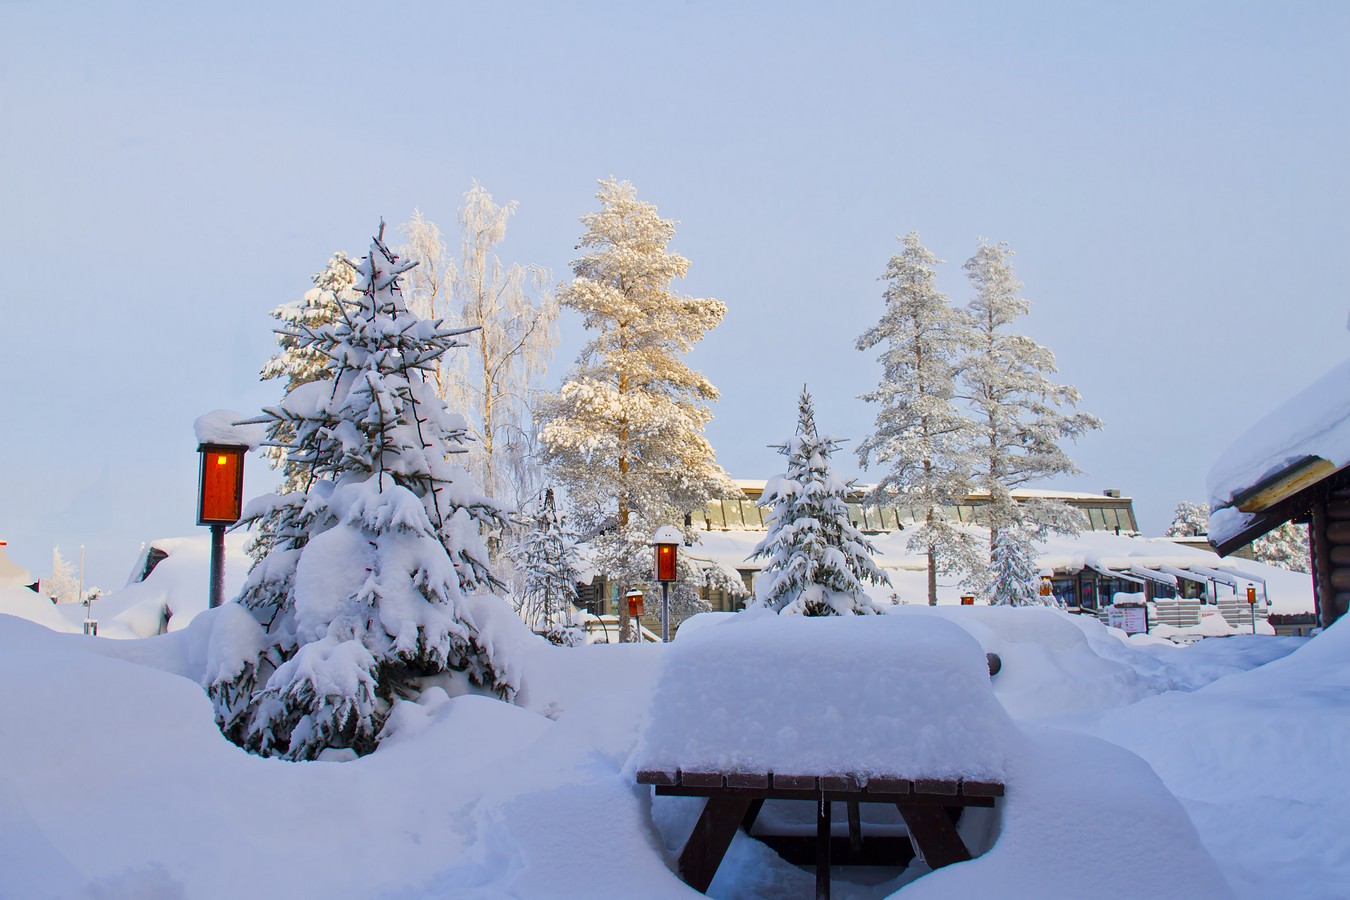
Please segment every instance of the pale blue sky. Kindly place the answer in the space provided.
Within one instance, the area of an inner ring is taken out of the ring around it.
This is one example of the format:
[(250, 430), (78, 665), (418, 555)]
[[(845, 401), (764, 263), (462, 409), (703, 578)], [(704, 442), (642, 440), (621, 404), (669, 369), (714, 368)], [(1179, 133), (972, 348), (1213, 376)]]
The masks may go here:
[[(1086, 476), (1058, 484), (1083, 491), (1117, 486), (1133, 497), (1146, 532), (1159, 533), (1179, 499), (1203, 499), (1205, 472), (1226, 445), (1270, 407), (1350, 354), (1346, 273), (1350, 73), (1350, 5), (1339, 3), (881, 3), (125, 4), (0, 2), (0, 238), (4, 436), (0, 443), (0, 534), (14, 559), (45, 575), (53, 542), (69, 556), (88, 546), (90, 582), (120, 586), (141, 540), (196, 531), (194, 417), (219, 406), (248, 411), (277, 398), (255, 373), (273, 347), (267, 310), (299, 295), (335, 248), (362, 254), (380, 215), (397, 225), (417, 207), (448, 229), (471, 178), (520, 205), (503, 252), (509, 260), (544, 264), (563, 280), (599, 177), (625, 177), (680, 226), (673, 246), (694, 262), (682, 291), (725, 301), (730, 314), (692, 357), (724, 393), (708, 435), (734, 477), (766, 477), (780, 464), (768, 445), (792, 432), (796, 394), (805, 380), (816, 394), (820, 426), (857, 442), (873, 414), (856, 396), (873, 385), (878, 369), (852, 342), (881, 312), (879, 276), (898, 236), (914, 228), (948, 265), (942, 283), (958, 302), (970, 297), (959, 267), (981, 236), (1010, 243), (1033, 310), (1022, 330), (1049, 346), (1106, 428), (1072, 450)], [(569, 318), (551, 378), (562, 377), (584, 336)], [(266, 470), (249, 469), (249, 494), (269, 487)]]

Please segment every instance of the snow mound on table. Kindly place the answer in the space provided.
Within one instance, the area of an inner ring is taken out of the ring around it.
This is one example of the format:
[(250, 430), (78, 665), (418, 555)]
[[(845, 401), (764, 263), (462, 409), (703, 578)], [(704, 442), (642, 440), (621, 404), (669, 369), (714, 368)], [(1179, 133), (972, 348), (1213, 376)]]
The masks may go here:
[(854, 774), (867, 777), (1003, 779), (1005, 747), (1017, 730), (993, 694), (984, 652), (961, 628), (935, 617), (785, 617), (744, 613), (735, 618), (700, 629), (669, 646), (652, 703), (652, 716), (635, 757), (636, 769), (765, 772), (803, 775)]

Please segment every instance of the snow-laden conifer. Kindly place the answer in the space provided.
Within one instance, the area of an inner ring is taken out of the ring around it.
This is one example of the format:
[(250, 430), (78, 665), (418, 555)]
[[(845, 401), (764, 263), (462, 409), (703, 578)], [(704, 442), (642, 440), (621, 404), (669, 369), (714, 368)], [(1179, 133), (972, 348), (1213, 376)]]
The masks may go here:
[(386, 248), (381, 225), (337, 323), (315, 326), (298, 323), (292, 334), (298, 346), (314, 348), (327, 358), (327, 377), (298, 385), (258, 420), (269, 423), (271, 441), (286, 448), (289, 460), (307, 471), (305, 489), (261, 498), (248, 505), (246, 520), (269, 519), (272, 525), (239, 598), (256, 624), (230, 644), (252, 648), (231, 664), (222, 664), (209, 687), (223, 731), (239, 744), (264, 755), (311, 759), (327, 747), (372, 751), (395, 698), (415, 696), (427, 680), (462, 671), (471, 681), (509, 695), (514, 688), (503, 664), (485, 647), (464, 596), (465, 589), (482, 585), (488, 577), (480, 529), (500, 522), (499, 507), (474, 489), (464, 468), (446, 458), (460, 449), (466, 425), (435, 396), (423, 373), (465, 333), (409, 314), (400, 296), (399, 277), (409, 267)]
[[(581, 313), (584, 326), (593, 333), (558, 393), (546, 398), (540, 407), (541, 439), (550, 473), (565, 489), (573, 521), (594, 547), (596, 568), (624, 591), (649, 584), (653, 574), (650, 543), (657, 526), (684, 524), (687, 514), (704, 507), (710, 498), (739, 495), (703, 433), (718, 392), (706, 378), (683, 362), (683, 355), (724, 317), (726, 306), (718, 300), (677, 295), (670, 283), (686, 273), (690, 261), (667, 249), (675, 224), (659, 217), (654, 205), (638, 200), (633, 184), (612, 179), (600, 183), (601, 210), (582, 217), (586, 230), (579, 245), (585, 255), (573, 262), (574, 280), (559, 295), (560, 304)], [(633, 639), (626, 607), (620, 604), (621, 636)]]
[[(1015, 278), (1007, 245), (982, 242), (964, 268), (977, 293), (967, 309), (971, 322), (970, 350), (960, 366), (959, 393), (968, 401), (979, 433), (974, 471), (976, 487), (990, 496), (984, 512), (989, 529), (991, 550), (1001, 541), (1000, 532), (1011, 529), (1008, 539), (1029, 542), (1051, 531), (1072, 533), (1081, 527), (1082, 515), (1058, 500), (1017, 505), (1011, 491), (1031, 481), (1079, 471), (1060, 445), (1102, 425), (1090, 414), (1071, 411), (1081, 398), (1077, 388), (1054, 383), (1049, 376), (1056, 371), (1052, 352), (1027, 337), (1010, 332), (1010, 325), (1029, 311), (1029, 302), (1019, 295), (1022, 285)], [(983, 573), (973, 572), (971, 582), (979, 585)], [(984, 581), (985, 590), (997, 591), (995, 582)], [(1032, 549), (1027, 545), (1022, 554), (1030, 557)]]
[(777, 448), (786, 458), (786, 471), (768, 481), (757, 505), (772, 509), (767, 536), (754, 548), (751, 558), (766, 560), (755, 584), (755, 604), (780, 612), (819, 616), (877, 612), (862, 583), (889, 584), (889, 579), (871, 558), (876, 549), (849, 520), (846, 497), (852, 485), (833, 475), (829, 458), (840, 442), (832, 436), (818, 434), (811, 397), (804, 386), (799, 402), (799, 419), (795, 435)]
[(81, 600), (79, 578), (73, 565), (62, 556), (58, 547), (53, 546), (52, 575), (41, 579), (39, 585), (42, 592), (53, 601), (59, 603), (73, 603)]
[[(357, 276), (356, 265), (345, 252), (337, 251), (330, 259), (325, 269), (312, 276), (313, 286), (299, 299), (275, 307), (269, 314), (282, 325), (276, 332), (279, 349), (261, 368), (262, 379), (284, 379), (285, 391), (289, 392), (302, 384), (328, 377), (328, 357), (308, 340), (302, 327), (312, 329), (338, 321), (343, 316), (342, 297), (352, 286)], [(297, 490), (308, 475), (305, 467), (287, 462), (285, 448), (276, 445), (263, 447), (263, 453), (274, 466), (283, 469), (283, 490)]]
[(531, 528), (512, 546), (512, 555), (521, 574), (519, 587), (515, 598), (517, 611), (527, 624), (553, 642), (570, 646), (580, 643), (584, 635), (573, 623), (574, 602), (577, 598), (580, 560), (575, 537), (567, 528), (556, 507), (553, 490), (549, 487)]
[(972, 568), (980, 550), (973, 536), (948, 518), (944, 510), (955, 506), (970, 492), (975, 424), (953, 404), (956, 371), (969, 339), (969, 319), (935, 285), (935, 267), (941, 262), (922, 244), (916, 231), (902, 239), (903, 250), (891, 257), (885, 275), (885, 308), (879, 322), (859, 336), (856, 347), (863, 351), (881, 345), (882, 378), (876, 388), (861, 397), (879, 405), (874, 430), (857, 448), (861, 465), (887, 467), (868, 497), (876, 505), (901, 505), (923, 511), (924, 519), (909, 537), (908, 547), (928, 557), (928, 603), (937, 604), (937, 572)]
[(1309, 573), (1311, 568), (1308, 532), (1308, 527), (1291, 522), (1286, 522), (1254, 541), (1252, 546), (1253, 558), (1259, 562), (1297, 572)]
[(988, 601), (991, 605), (1024, 606), (1037, 605), (1053, 605), (1057, 603), (1053, 595), (1043, 596), (1039, 593), (1037, 564), (1034, 554), (1034, 543), (1030, 537), (1022, 533), (1021, 526), (1015, 523), (998, 530), (994, 535), (989, 574)]
[(1208, 503), (1198, 503), (1191, 501), (1181, 501), (1175, 509), (1173, 519), (1171, 523), (1164, 533), (1165, 537), (1199, 537), (1208, 535), (1208, 520), (1210, 512)]

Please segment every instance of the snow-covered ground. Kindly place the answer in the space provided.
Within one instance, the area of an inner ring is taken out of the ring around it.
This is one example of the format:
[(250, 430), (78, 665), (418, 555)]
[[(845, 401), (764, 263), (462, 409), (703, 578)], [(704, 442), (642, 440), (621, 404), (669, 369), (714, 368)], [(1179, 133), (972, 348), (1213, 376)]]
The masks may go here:
[[(186, 629), (153, 638), (117, 641), (60, 633), (5, 615), (0, 623), (0, 897), (232, 897), (236, 895), (354, 897), (694, 897), (673, 873), (673, 858), (696, 809), (633, 784), (634, 752), (652, 713), (665, 658), (736, 621), (732, 615), (695, 619), (677, 644), (556, 648), (522, 633), (512, 638), (523, 684), (519, 706), (470, 695), (451, 698), (436, 690), (399, 710), (380, 750), (353, 762), (291, 763), (252, 757), (220, 738), (201, 687), (213, 629), (229, 618), (229, 609), (199, 614)], [(1350, 896), (1350, 838), (1342, 827), (1350, 786), (1337, 761), (1350, 739), (1350, 627), (1341, 623), (1315, 639), (1237, 636), (1180, 647), (1109, 631), (1093, 620), (1042, 609), (900, 608), (873, 624), (939, 634), (954, 625), (1004, 661), (991, 689), (1016, 729), (1002, 753), (1008, 786), (998, 839), (983, 857), (913, 880), (921, 868), (873, 886), (836, 883), (836, 896), (1186, 897)], [(813, 879), (743, 836), (737, 839), (710, 893), (720, 897), (810, 897)], [(689, 687), (728, 706), (757, 702), (739, 681), (712, 672)], [(15, 602), (9, 587), (0, 589), (0, 603)], [(762, 669), (763, 654), (742, 661)], [(753, 621), (733, 626), (753, 636)]]

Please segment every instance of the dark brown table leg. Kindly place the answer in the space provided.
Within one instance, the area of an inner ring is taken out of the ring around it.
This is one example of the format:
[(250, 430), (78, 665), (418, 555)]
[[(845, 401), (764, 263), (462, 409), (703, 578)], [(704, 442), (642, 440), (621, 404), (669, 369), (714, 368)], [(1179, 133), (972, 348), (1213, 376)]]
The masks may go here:
[(860, 853), (862, 849), (862, 838), (860, 818), (860, 803), (856, 801), (846, 801), (850, 847), (854, 853)]
[(816, 900), (829, 900), (830, 894), (831, 836), (831, 802), (821, 797), (818, 801), (816, 863)]
[(933, 869), (971, 859), (970, 854), (956, 829), (946, 808), (939, 803), (918, 802), (911, 800), (900, 800), (897, 805), (911, 835), (921, 851), (927, 864)]
[(741, 824), (740, 829), (749, 834), (765, 802), (763, 798), (758, 798), (751, 801)]
[(750, 798), (732, 797), (711, 797), (705, 806), (679, 858), (679, 871), (682, 878), (689, 886), (701, 892), (706, 892), (733, 838), (745, 817), (751, 803)]

